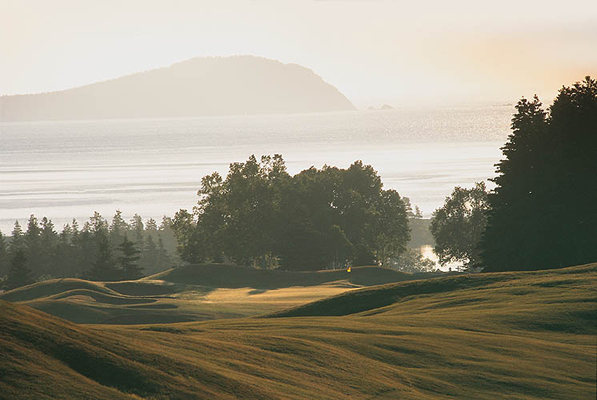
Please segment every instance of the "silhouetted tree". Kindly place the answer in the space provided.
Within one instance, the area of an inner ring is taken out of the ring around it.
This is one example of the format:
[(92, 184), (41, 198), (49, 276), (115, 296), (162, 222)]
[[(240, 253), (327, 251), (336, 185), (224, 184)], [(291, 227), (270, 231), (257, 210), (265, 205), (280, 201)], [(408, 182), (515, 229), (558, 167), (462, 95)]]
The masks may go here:
[(101, 231), (104, 232), (108, 232), (109, 230), (109, 226), (107, 221), (103, 218), (99, 212), (95, 211), (93, 216), (89, 219), (87, 228), (90, 232), (94, 234)]
[(131, 220), (130, 225), (130, 229), (133, 234), (133, 240), (137, 245), (142, 246), (143, 242), (144, 232), (144, 226), (143, 221), (141, 216), (135, 213)]
[(27, 229), (24, 235), (25, 252), (25, 256), (27, 260), (28, 266), (36, 277), (43, 273), (42, 254), (41, 240), (40, 237), (41, 229), (37, 218), (32, 214), (28, 220)]
[(149, 218), (151, 219), (148, 219), (146, 224), (145, 225), (145, 231), (148, 233), (152, 234), (157, 233), (158, 229), (157, 223), (153, 218)]
[(32, 277), (31, 270), (27, 266), (27, 261), (24, 249), (17, 249), (12, 258), (11, 263), (6, 282), (5, 283), (5, 287), (10, 290), (15, 288), (33, 283), (34, 281)]
[(25, 244), (24, 241), (24, 235), (20, 223), (16, 220), (11, 235), (10, 247), (9, 247), (11, 255), (14, 255), (18, 249), (19, 250), (24, 249)]
[(130, 241), (125, 235), (124, 241), (118, 246), (119, 253), (118, 262), (122, 275), (122, 279), (131, 280), (137, 279), (143, 276), (141, 267), (139, 267), (138, 262), (140, 258), (140, 251), (135, 246), (134, 242)]
[(116, 210), (111, 222), (110, 229), (110, 241), (112, 246), (116, 247), (120, 244), (130, 228), (122, 216), (122, 212), (120, 210)]
[(484, 183), (480, 182), (470, 189), (455, 187), (451, 195), (447, 197), (443, 206), (434, 211), (430, 228), (435, 241), (434, 251), (438, 255), (440, 264), (444, 265), (448, 263), (462, 262), (466, 268), (479, 265), (480, 259), (478, 245), (486, 225), (486, 213), (488, 208), (486, 187)]
[(59, 238), (57, 233), (51, 220), (44, 216), (41, 221), (40, 238), (40, 252), (39, 257), (40, 269), (40, 273), (45, 274), (47, 276), (56, 276), (57, 256), (56, 252)]
[(9, 258), (8, 245), (5, 236), (0, 231), (0, 277), (5, 276), (5, 275), (8, 271), (9, 265), (10, 265)]
[(595, 182), (595, 161), (597, 157), (597, 81), (587, 77), (583, 82), (561, 89), (547, 115), (536, 97), (532, 102), (522, 99), (516, 106), (517, 111), (512, 120), (512, 133), (502, 150), (505, 157), (497, 166), (496, 188), (489, 196), (490, 209), (486, 229), (480, 245), (482, 258), (486, 271), (518, 270), (552, 268), (591, 262), (597, 260), (597, 246), (595, 200), (597, 196), (597, 186)]
[(110, 242), (106, 233), (104, 230), (99, 230), (96, 237), (98, 246), (96, 258), (88, 275), (89, 279), (99, 281), (115, 281), (121, 279), (122, 275), (121, 271), (116, 267), (110, 246)]

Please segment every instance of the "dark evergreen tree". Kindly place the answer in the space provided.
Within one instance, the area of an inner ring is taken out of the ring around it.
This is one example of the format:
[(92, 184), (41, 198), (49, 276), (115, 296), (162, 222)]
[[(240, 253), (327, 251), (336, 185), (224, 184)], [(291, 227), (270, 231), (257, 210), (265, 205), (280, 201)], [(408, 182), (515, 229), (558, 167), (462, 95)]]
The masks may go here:
[(29, 268), (31, 269), (34, 276), (38, 276), (42, 274), (44, 265), (43, 264), (42, 249), (40, 236), (41, 232), (41, 229), (37, 218), (32, 214), (28, 220), (27, 229), (24, 235), (25, 250), (25, 254)]
[(112, 222), (110, 226), (110, 239), (112, 246), (116, 247), (120, 244), (130, 228), (122, 216), (122, 212), (120, 210), (116, 210), (115, 214), (112, 219)]
[(57, 249), (59, 237), (51, 220), (44, 216), (41, 221), (40, 238), (40, 257), (39, 261), (40, 265), (40, 273), (45, 275), (45, 278), (57, 276), (57, 272), (56, 268), (60, 261), (58, 260)]
[(548, 139), (546, 114), (536, 96), (533, 101), (522, 99), (516, 106), (517, 111), (512, 120), (512, 133), (502, 150), (505, 157), (497, 166), (498, 176), (492, 180), (496, 183), (496, 187), (488, 197), (489, 206), (487, 226), (480, 243), (482, 260), (486, 270), (500, 271), (510, 269), (533, 268), (534, 259), (532, 253), (537, 250), (538, 242), (547, 239), (547, 233), (541, 229), (541, 223), (534, 208), (538, 205), (536, 199), (542, 178), (541, 174), (545, 172), (546, 165), (545, 152), (541, 150)]
[(517, 110), (512, 123), (512, 133), (503, 149), (505, 158), (497, 166), (496, 188), (488, 197), (490, 207), (486, 229), (480, 244), (482, 260), (486, 271), (519, 270), (554, 268), (597, 261), (597, 213), (595, 207), (597, 192), (595, 161), (597, 157), (597, 82), (587, 77), (583, 82), (561, 89), (551, 108), (548, 116), (536, 98), (530, 102), (524, 99), (517, 104)]
[(139, 246), (143, 245), (144, 230), (144, 226), (143, 221), (141, 215), (135, 214), (131, 220), (130, 227), (131, 232), (132, 231), (133, 235), (133, 239), (135, 243)]
[(11, 255), (14, 255), (18, 249), (19, 250), (24, 249), (25, 244), (24, 241), (24, 235), (20, 223), (16, 220), (14, 226), (12, 233), (9, 250)]
[(97, 254), (95, 260), (92, 265), (92, 267), (88, 274), (88, 279), (99, 281), (115, 281), (121, 279), (122, 275), (121, 271), (115, 265), (109, 240), (107, 234), (103, 231), (99, 231), (96, 238), (98, 245)]
[(77, 262), (77, 248), (73, 245), (74, 235), (74, 228), (69, 224), (65, 224), (62, 231), (58, 236), (58, 240), (55, 252), (56, 254), (54, 270), (57, 276), (62, 277), (79, 277), (83, 275), (83, 271), (79, 270), (80, 266)]
[(24, 249), (17, 249), (12, 258), (10, 267), (5, 285), (6, 289), (12, 289), (30, 284), (34, 282), (31, 271), (27, 266), (27, 261)]
[(148, 233), (152, 234), (156, 234), (158, 230), (157, 222), (152, 218), (150, 218), (147, 222), (145, 226), (145, 231)]
[(140, 257), (140, 251), (135, 246), (134, 242), (131, 241), (125, 236), (124, 240), (118, 247), (119, 252), (118, 263), (121, 270), (122, 278), (126, 280), (132, 280), (137, 279), (143, 276), (143, 269), (137, 264)]
[(87, 228), (86, 229), (94, 234), (100, 231), (107, 232), (109, 228), (108, 222), (103, 218), (99, 212), (95, 211), (93, 216), (89, 220), (86, 224)]
[(10, 263), (9, 258), (8, 246), (7, 241), (4, 235), (0, 231), (0, 278), (7, 274)]

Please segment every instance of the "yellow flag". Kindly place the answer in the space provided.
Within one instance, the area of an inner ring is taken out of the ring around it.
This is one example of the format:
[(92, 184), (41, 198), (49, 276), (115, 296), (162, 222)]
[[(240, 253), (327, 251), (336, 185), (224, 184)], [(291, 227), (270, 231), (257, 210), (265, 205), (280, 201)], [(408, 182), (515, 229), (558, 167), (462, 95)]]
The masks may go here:
[(351, 272), (351, 268), (350, 265), (347, 269), (347, 272)]

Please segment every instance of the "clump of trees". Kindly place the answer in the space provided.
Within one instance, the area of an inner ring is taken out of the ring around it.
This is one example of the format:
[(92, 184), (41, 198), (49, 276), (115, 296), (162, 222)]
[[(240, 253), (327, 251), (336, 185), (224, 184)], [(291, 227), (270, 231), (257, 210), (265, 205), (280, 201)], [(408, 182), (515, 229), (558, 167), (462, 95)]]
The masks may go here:
[(262, 157), (259, 162), (253, 155), (245, 163), (232, 163), (225, 179), (217, 173), (204, 177), (198, 194), (200, 198), (192, 212), (181, 210), (174, 216), (173, 225), (178, 241), (181, 258), (190, 263), (224, 260), (264, 268), (278, 267), (294, 270), (319, 269), (344, 265), (347, 260), (356, 264), (376, 263), (384, 265), (404, 251), (409, 238), (406, 206), (403, 200), (395, 190), (383, 190), (381, 179), (373, 168), (358, 161), (346, 169), (324, 166), (321, 170), (313, 167), (292, 176), (288, 174), (284, 161), (280, 155)]
[(121, 212), (117, 211), (110, 223), (97, 212), (80, 227), (77, 221), (65, 225), (59, 234), (50, 219), (43, 217), (40, 222), (33, 214), (29, 219), (25, 231), (16, 220), (11, 237), (5, 237), (0, 232), (0, 276), (7, 276), (4, 282), (6, 289), (30, 283), (34, 281), (58, 277), (79, 277), (104, 281), (139, 278), (145, 273), (152, 273), (170, 267), (174, 261), (176, 243), (170, 218), (164, 218), (159, 226), (155, 220), (149, 219), (145, 224), (139, 215), (135, 215), (130, 222), (125, 222)]
[(469, 266), (479, 265), (487, 271), (526, 270), (557, 268), (597, 261), (597, 95), (597, 81), (588, 77), (570, 87), (563, 87), (549, 109), (545, 110), (537, 97), (532, 100), (522, 99), (516, 104), (516, 113), (512, 120), (512, 132), (502, 150), (505, 158), (497, 164), (497, 177), (492, 180), (496, 185), (494, 190), (486, 194), (485, 187), (479, 184), (473, 189), (456, 188), (443, 207), (434, 213), (431, 229), (436, 242), (436, 250), (441, 262), (462, 261)]

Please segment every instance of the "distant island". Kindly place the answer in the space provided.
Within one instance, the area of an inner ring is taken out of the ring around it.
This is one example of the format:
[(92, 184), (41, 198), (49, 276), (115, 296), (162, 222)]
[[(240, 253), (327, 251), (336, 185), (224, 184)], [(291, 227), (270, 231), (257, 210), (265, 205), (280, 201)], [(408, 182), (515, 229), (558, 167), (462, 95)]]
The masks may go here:
[(355, 110), (354, 106), (340, 91), (309, 69), (296, 64), (285, 64), (274, 60), (252, 56), (194, 58), (170, 66), (66, 90), (48, 93), (0, 96), (0, 121), (69, 120), (135, 118), (158, 118), (258, 114), (320, 112)]

